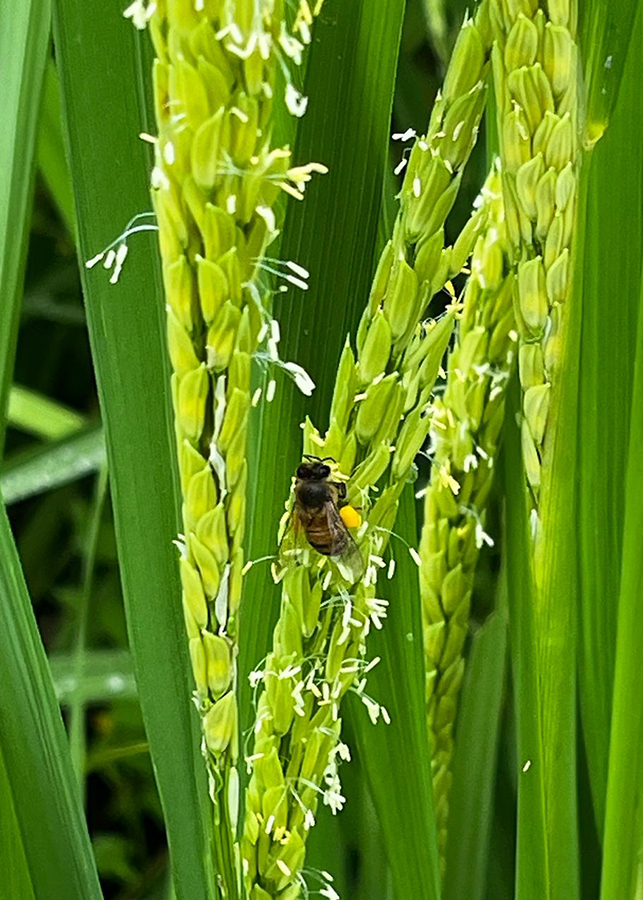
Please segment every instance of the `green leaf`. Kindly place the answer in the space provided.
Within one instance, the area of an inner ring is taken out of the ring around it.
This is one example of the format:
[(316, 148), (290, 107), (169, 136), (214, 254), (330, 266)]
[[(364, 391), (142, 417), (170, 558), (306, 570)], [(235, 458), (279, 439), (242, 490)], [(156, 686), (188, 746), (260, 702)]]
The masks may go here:
[[(620, 588), (609, 768), (604, 841), (604, 859), (601, 889), (602, 900), (619, 897), (634, 898), (640, 887), (640, 862), (643, 845), (643, 762), (640, 751), (643, 740), (643, 669), (640, 663), (640, 642), (643, 631), (643, 568), (641, 564), (641, 535), (643, 527), (643, 494), (641, 490), (643, 475), (643, 419), (640, 412), (643, 395), (643, 319), (639, 318), (629, 449), (625, 487), (626, 494), (621, 584)], [(643, 304), (643, 280), (638, 302)]]
[(137, 698), (137, 689), (131, 655), (127, 650), (100, 650), (92, 649), (85, 652), (82, 677), (78, 677), (74, 653), (54, 654), (49, 659), (57, 698), (62, 705), (68, 705), (77, 699), (86, 705), (107, 703), (113, 700), (129, 700)]
[[(369, 673), (368, 692), (389, 711), (391, 723), (388, 727), (381, 721), (374, 727), (357, 698), (349, 695), (350, 706), (358, 743), (359, 755), (367, 775), (371, 792), (383, 833), (397, 899), (437, 900), (440, 896), (439, 875), (431, 777), (431, 767), (426, 719), (424, 658), (419, 593), (418, 569), (401, 541), (394, 539), (393, 549), (397, 562), (394, 579), (380, 588), (389, 599), (388, 613), (384, 628), (369, 637), (369, 656), (380, 657), (380, 663)], [(409, 484), (403, 493), (395, 529), (405, 543), (416, 547), (418, 538), (413, 489)]]
[(49, 60), (45, 73), (42, 103), (40, 112), (37, 150), (38, 166), (53, 200), (69, 233), (73, 237), (75, 230), (75, 216), (73, 192), (68, 165), (65, 157), (62, 130), (59, 79), (54, 62)]
[(0, 511), (0, 596), (0, 655), (3, 684), (0, 693), (0, 750), (12, 794), (14, 810), (35, 896), (55, 900), (69, 900), (70, 896), (91, 900), (102, 896), (72, 768), (68, 745), (45, 654), (40, 638), (4, 507)]
[[(618, 606), (623, 550), (626, 493), (625, 486), (633, 395), (632, 386), (636, 352), (636, 324), (639, 319), (639, 293), (643, 252), (643, 148), (640, 142), (631, 140), (632, 123), (643, 119), (643, 97), (640, 90), (643, 73), (640, 50), (643, 39), (643, 19), (639, 11), (630, 46), (619, 100), (604, 137), (596, 145), (589, 160), (587, 217), (583, 225), (585, 233), (583, 336), (580, 362), (579, 471), (580, 611), (579, 681), (582, 720), (598, 832), (602, 834), (605, 809)], [(627, 234), (627, 240), (614, 240), (616, 234)]]
[(4, 762), (2, 751), (0, 746), (0, 808), (2, 812), (3, 822), (0, 831), (0, 863), (3, 873), (3, 889), (9, 897), (14, 897), (18, 900), (36, 900), (31, 877), (25, 852), (24, 840), (19, 824), (15, 809), (11, 783)]
[(43, 447), (21, 453), (7, 462), (0, 478), (0, 488), (7, 505), (56, 488), (98, 471), (105, 461), (106, 457), (103, 429), (98, 426), (88, 430)]
[(86, 419), (82, 415), (58, 402), (27, 388), (14, 384), (9, 395), (8, 424), (18, 429), (46, 440), (57, 440), (80, 430), (86, 423)]
[(482, 900), (486, 895), (487, 871), (494, 856), (489, 852), (493, 812), (493, 792), (495, 786), (502, 703), (506, 680), (507, 634), (506, 585), (501, 582), (499, 607), (474, 636), (469, 656), (458, 716), (453, 765), (453, 784), (449, 807), (449, 823), (444, 900)]
[(506, 419), (505, 483), (506, 517), (503, 537), (507, 556), (507, 580), (511, 661), (517, 736), (518, 797), (516, 900), (542, 900), (548, 896), (549, 878), (544, 773), (544, 752), (540, 721), (541, 702), (534, 618), (534, 589), (531, 579), (530, 546), (524, 485), (525, 481), (518, 427), (514, 424), (519, 407), (517, 379), (514, 377), (508, 396)]
[[(164, 333), (164, 304), (156, 245), (152, 235), (135, 235), (120, 281), (111, 286), (102, 269), (81, 269), (93, 357), (106, 435), (118, 550), (130, 640), (142, 709), (163, 808), (178, 900), (206, 900), (213, 892), (207, 821), (211, 805), (207, 796), (196, 713), (193, 706), (175, 551), (171, 543), (178, 530), (173, 434)], [(149, 149), (137, 137), (142, 130), (151, 131), (149, 97), (138, 93), (137, 86), (144, 86), (148, 95), (151, 81), (151, 54), (148, 34), (139, 35), (122, 16), (122, 4), (95, 0), (67, 0), (56, 5), (55, 38), (61, 85), (65, 132), (75, 193), (81, 261), (92, 257), (116, 237), (130, 217), (151, 207), (148, 191)]]
[[(633, 25), (640, 5), (639, 0), (621, 0), (617, 3), (604, 1), (589, 4), (584, 28), (585, 70), (587, 86), (587, 132), (589, 140), (593, 143), (603, 135), (608, 125), (617, 100), (631, 39), (634, 32)], [(634, 40), (633, 45), (638, 51), (641, 45)], [(630, 83), (629, 76), (625, 83)]]
[(10, 0), (0, 0), (0, 65), (3, 98), (0, 116), (0, 296), (2, 300), (2, 313), (0, 317), (0, 447), (4, 440), (5, 414), (13, 369), (20, 303), (22, 295), (22, 279), (28, 234), (38, 110), (50, 31), (50, 1), (25, 0), (18, 4)]

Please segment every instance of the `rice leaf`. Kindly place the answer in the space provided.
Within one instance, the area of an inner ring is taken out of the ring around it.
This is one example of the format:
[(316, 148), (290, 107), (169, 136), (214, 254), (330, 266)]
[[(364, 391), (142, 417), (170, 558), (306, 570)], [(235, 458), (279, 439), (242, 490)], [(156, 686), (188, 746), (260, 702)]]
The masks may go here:
[(50, 3), (33, 0), (17, 3), (12, 0), (0, 0), (0, 68), (3, 85), (3, 101), (0, 116), (0, 295), (2, 299), (2, 313), (0, 317), (0, 447), (4, 440), (5, 416), (13, 368), (22, 286), (23, 269), (29, 228), (38, 109), (50, 31)]
[[(172, 544), (178, 524), (164, 331), (164, 305), (155, 240), (146, 234), (134, 236), (130, 256), (117, 284), (110, 284), (104, 271), (80, 266), (102, 415), (106, 426), (109, 465), (118, 549), (130, 640), (143, 714), (165, 818), (178, 900), (206, 900), (213, 892), (207, 820), (208, 806), (195, 712), (190, 701), (191, 690), (175, 554)], [(150, 209), (148, 187), (150, 156), (137, 134), (151, 129), (149, 111), (150, 56), (148, 35), (139, 36), (122, 16), (121, 4), (76, 0), (55, 5), (55, 43), (61, 81), (65, 134), (75, 192), (81, 262), (92, 257), (117, 236), (130, 217)], [(105, 60), (117, 60), (119, 65), (105, 66)]]
[(39, 122), (37, 153), (38, 167), (70, 236), (75, 234), (75, 217), (73, 191), (67, 161), (65, 157), (62, 130), (60, 99), (60, 86), (57, 72), (54, 62), (50, 59), (46, 66)]
[(57, 698), (62, 705), (67, 705), (77, 698), (86, 705), (106, 703), (115, 700), (130, 700), (137, 697), (137, 689), (131, 655), (127, 650), (102, 650), (93, 649), (85, 651), (82, 678), (77, 677), (75, 656), (70, 653), (53, 654), (50, 658), (51, 671)]
[(86, 419), (82, 415), (58, 402), (27, 388), (14, 384), (9, 395), (8, 424), (20, 430), (29, 433), (46, 440), (55, 440), (79, 431), (86, 423)]
[(0, 748), (0, 807), (3, 812), (3, 826), (0, 830), (0, 865), (4, 874), (3, 889), (9, 897), (15, 897), (21, 900), (36, 900), (26, 857), (23, 839), (16, 814), (11, 785)]
[(9, 459), (0, 476), (0, 487), (7, 505), (11, 504), (54, 489), (96, 472), (105, 462), (106, 456), (104, 436), (102, 427), (96, 426), (92, 428), (42, 447), (23, 452)]
[[(584, 223), (586, 248), (583, 269), (584, 312), (580, 365), (579, 470), (580, 613), (579, 686), (582, 720), (597, 827), (602, 835), (605, 807), (618, 608), (623, 550), (626, 493), (625, 486), (633, 396), (632, 389), (636, 349), (636, 326), (640, 313), (639, 291), (643, 253), (643, 146), (632, 138), (632, 123), (643, 119), (643, 98), (639, 89), (643, 75), (640, 48), (643, 37), (643, 19), (639, 10), (631, 41), (619, 99), (604, 137), (595, 146), (590, 161), (587, 216)], [(627, 233), (627, 240), (615, 240), (613, 235)]]
[(433, 803), (430, 754), (426, 723), (424, 659), (417, 565), (413, 562), (404, 545), (417, 546), (418, 534), (412, 484), (403, 492), (395, 528), (401, 539), (394, 542), (393, 551), (397, 562), (393, 579), (382, 588), (389, 599), (388, 616), (383, 629), (369, 637), (369, 650), (380, 662), (369, 674), (369, 692), (390, 714), (391, 724), (387, 726), (382, 722), (373, 725), (355, 697), (350, 697), (352, 716), (356, 732), (360, 759), (365, 770), (383, 834), (396, 898), (414, 897), (418, 900), (436, 900), (440, 897), (439, 872)]
[(487, 886), (487, 871), (494, 858), (491, 848), (491, 834), (502, 704), (506, 680), (507, 636), (506, 584), (503, 579), (499, 591), (501, 599), (499, 606), (474, 636), (469, 656), (458, 717), (453, 768), (453, 787), (450, 801), (444, 900), (483, 900)]
[[(643, 798), (643, 765), (640, 749), (643, 738), (643, 708), (641, 701), (643, 690), (643, 670), (640, 664), (640, 638), (643, 631), (643, 607), (641, 600), (643, 585), (640, 538), (643, 527), (643, 494), (641, 490), (643, 475), (643, 422), (640, 411), (643, 394), (643, 320), (639, 319), (632, 403), (631, 428), (625, 487), (626, 497), (624, 516), (622, 571), (619, 597), (613, 703), (604, 839), (604, 861), (602, 873), (601, 899), (635, 897), (640, 889), (640, 862), (643, 845), (643, 820), (641, 810)], [(643, 303), (643, 281), (638, 301)]]
[(640, 42), (632, 41), (634, 23), (640, 4), (639, 0), (621, 0), (617, 3), (604, 0), (588, 5), (584, 27), (584, 58), (587, 86), (587, 129), (589, 141), (594, 142), (602, 136), (608, 126), (619, 92), (631, 42), (640, 49)]
[(541, 705), (539, 675), (535, 639), (533, 588), (531, 581), (530, 543), (519, 431), (515, 424), (519, 402), (517, 381), (515, 377), (508, 396), (505, 463), (506, 518), (504, 536), (507, 558), (507, 582), (511, 663), (517, 735), (517, 760), (518, 798), (516, 900), (542, 900), (549, 897), (549, 862), (548, 857), (543, 757), (544, 749), (539, 717)]
[[(13, 808), (22, 839), (22, 846), (35, 896), (55, 900), (67, 900), (70, 896), (99, 900), (101, 894), (87, 830), (72, 769), (68, 745), (45, 654), (40, 638), (4, 507), (0, 511), (0, 591), (3, 601), (0, 605), (0, 657), (3, 676), (3, 687), (0, 693), (0, 750), (13, 800)], [(14, 896), (28, 896), (30, 887), (27, 883), (24, 894), (19, 893)]]

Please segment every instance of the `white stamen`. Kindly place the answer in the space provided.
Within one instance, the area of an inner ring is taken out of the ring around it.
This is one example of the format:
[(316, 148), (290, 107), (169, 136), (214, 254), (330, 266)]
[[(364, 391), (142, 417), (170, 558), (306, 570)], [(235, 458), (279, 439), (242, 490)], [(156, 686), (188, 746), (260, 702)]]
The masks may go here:
[(286, 86), (285, 97), (286, 106), (291, 115), (300, 118), (305, 114), (308, 103), (308, 98), (299, 92), (291, 83)]
[(412, 547), (409, 547), (409, 553), (411, 557), (418, 567), (422, 567), (422, 561), (420, 556), (416, 549)]
[(110, 278), (110, 283), (115, 284), (118, 280), (122, 271), (123, 265), (128, 253), (129, 247), (124, 243), (118, 246), (118, 248), (116, 252), (114, 268), (113, 272)]
[(302, 278), (307, 280), (310, 276), (310, 272), (300, 265), (293, 261), (286, 261), (286, 266)]
[(91, 269), (103, 259), (105, 255), (104, 251), (87, 261), (86, 261), (85, 265), (87, 269)]
[(256, 206), (256, 212), (265, 222), (269, 232), (275, 232), (276, 228), (276, 221), (274, 212), (270, 207), (264, 206)]
[(277, 866), (287, 878), (291, 876), (291, 871), (287, 865), (282, 859), (278, 858), (276, 861)]
[(393, 133), (392, 138), (393, 140), (397, 140), (405, 142), (416, 136), (417, 132), (412, 128), (408, 128), (403, 132)]
[(266, 402), (271, 403), (274, 398), (276, 390), (276, 381), (273, 379), (271, 379), (268, 385), (266, 393)]

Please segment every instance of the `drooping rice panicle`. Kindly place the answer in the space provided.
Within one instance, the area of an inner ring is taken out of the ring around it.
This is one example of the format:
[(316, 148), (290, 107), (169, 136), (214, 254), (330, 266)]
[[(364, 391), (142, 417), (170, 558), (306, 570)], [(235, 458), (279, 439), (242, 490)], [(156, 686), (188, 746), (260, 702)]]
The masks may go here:
[(505, 394), (516, 349), (515, 317), (513, 307), (514, 278), (511, 251), (506, 234), (500, 173), (494, 168), (487, 180), (480, 199), (485, 219), (473, 251), (470, 276), (465, 289), (463, 311), (455, 326), (455, 341), (449, 353), (445, 389), (433, 399), (431, 432), (432, 456), (431, 479), (424, 498), (424, 518), (420, 548), (420, 578), (426, 671), (426, 700), (432, 755), (434, 798), (441, 864), (445, 859), (454, 724), (464, 668), (462, 651), (468, 628), (473, 579), (480, 548), (491, 540), (484, 531), (486, 502), (494, 475), (494, 466), (504, 414)]
[[(234, 836), (238, 808), (236, 664), (238, 611), (242, 587), (247, 468), (246, 453), (251, 358), (267, 334), (272, 357), (278, 356), (269, 313), (269, 294), (261, 281), (262, 255), (277, 233), (273, 205), (281, 189), (300, 199), (313, 171), (324, 171), (323, 165), (292, 166), (289, 148), (276, 146), (272, 139), (273, 104), (284, 101), (293, 115), (302, 115), (307, 103), (291, 83), (290, 70), (299, 63), (322, 1), (299, 3), (289, 29), (282, 0), (162, 0), (147, 4), (139, 0), (125, 11), (138, 27), (149, 27), (155, 48), (154, 85), (157, 126), (152, 192), (158, 226), (167, 304), (167, 340), (172, 369), (172, 391), (183, 507), (183, 534), (179, 541), (184, 612), (196, 689), (194, 698), (203, 722), (203, 750), (210, 778), (210, 792), (215, 808), (215, 862), (223, 897), (241, 896), (239, 855)], [(278, 70), (286, 76), (285, 98), (276, 95)]]
[(520, 335), (519, 373), (522, 390), (522, 415), (521, 436), (524, 464), (532, 499), (532, 530), (538, 546), (543, 467), (554, 419), (552, 410), (557, 394), (557, 375), (568, 317), (571, 265), (570, 258), (577, 201), (577, 185), (580, 154), (579, 115), (580, 56), (577, 42), (577, 0), (521, 0), (515, 4), (504, 0), (491, 0), (490, 15), (496, 44), (493, 55), (494, 84), (498, 107), (498, 119), (507, 228), (517, 266), (517, 327)]
[(365, 691), (367, 676), (366, 638), (371, 627), (381, 628), (387, 603), (377, 598), (377, 578), (395, 519), (399, 497), (429, 431), (431, 394), (453, 326), (454, 307), (436, 322), (424, 322), (428, 303), (468, 258), (483, 220), (483, 212), (474, 215), (453, 247), (444, 248), (444, 222), (456, 197), (462, 171), (474, 144), (484, 104), (488, 53), (476, 19), (464, 24), (441, 95), (436, 101), (427, 134), (414, 143), (401, 194), (401, 206), (392, 237), (383, 251), (357, 337), (357, 355), (347, 341), (339, 364), (327, 433), (322, 437), (309, 421), (305, 426), (304, 453), (334, 457), (333, 478), (348, 481), (348, 523), (353, 525), (365, 568), (364, 575), (353, 582), (343, 566), (306, 549), (274, 575), (283, 581), (281, 608), (270, 655), (251, 677), (258, 689), (255, 733), (249, 736), (246, 758), (251, 776), (247, 794), (242, 852), (247, 893), (252, 900), (296, 900), (304, 890), (306, 841), (320, 799), (336, 812), (344, 804), (337, 767), (349, 750), (341, 741), (340, 703), (347, 690), (358, 692), (374, 722), (389, 715)]

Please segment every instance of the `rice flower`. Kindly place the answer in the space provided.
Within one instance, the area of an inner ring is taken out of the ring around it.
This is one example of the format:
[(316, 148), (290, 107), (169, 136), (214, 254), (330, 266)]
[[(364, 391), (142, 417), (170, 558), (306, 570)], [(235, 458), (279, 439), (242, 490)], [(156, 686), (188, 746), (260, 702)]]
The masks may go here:
[[(322, 164), (292, 165), (290, 149), (272, 144), (273, 104), (283, 102), (295, 116), (303, 114), (307, 100), (296, 91), (289, 76), (310, 40), (313, 18), (322, 5), (301, 1), (288, 28), (284, 3), (279, 0), (197, 0), (161, 0), (147, 5), (140, 0), (125, 11), (137, 27), (148, 27), (155, 47), (154, 90), (157, 127), (152, 193), (157, 218), (167, 306), (167, 344), (173, 372), (171, 380), (182, 499), (183, 533), (179, 541), (183, 604), (198, 707), (203, 722), (203, 749), (210, 775), (210, 791), (221, 833), (214, 842), (223, 896), (238, 897), (240, 873), (236, 871), (234, 845), (236, 802), (226, 802), (238, 792), (237, 762), (239, 746), (235, 689), (238, 613), (242, 589), (247, 469), (246, 454), (251, 360), (265, 336), (275, 349), (275, 327), (267, 307), (269, 294), (262, 281), (265, 250), (278, 233), (273, 207), (281, 190), (300, 199), (313, 173), (326, 171)], [(285, 73), (285, 94), (279, 97), (277, 73)], [(300, 276), (288, 270), (281, 274), (292, 282)]]
[(366, 692), (368, 672), (377, 661), (367, 659), (367, 634), (384, 626), (386, 602), (377, 597), (378, 576), (388, 568), (384, 558), (403, 486), (409, 481), (416, 455), (428, 437), (433, 388), (456, 320), (456, 303), (437, 322), (425, 319), (429, 301), (463, 265), (470, 254), (484, 220), (482, 212), (476, 213), (454, 247), (444, 247), (444, 222), (456, 197), (462, 170), (474, 145), (484, 105), (488, 52), (475, 20), (465, 22), (443, 90), (434, 107), (427, 133), (413, 144), (400, 198), (401, 206), (392, 237), (382, 253), (358, 332), (356, 354), (347, 340), (339, 363), (327, 432), (322, 436), (310, 421), (305, 423), (303, 452), (333, 459), (333, 479), (347, 482), (347, 503), (360, 509), (362, 520), (354, 534), (361, 558), (361, 573), (348, 572), (342, 564), (305, 548), (273, 570), (282, 587), (281, 610), (268, 660), (250, 677), (257, 690), (255, 729), (248, 743), (246, 760), (250, 774), (242, 846), (246, 892), (252, 900), (299, 897), (304, 890), (306, 842), (320, 802), (338, 812), (344, 804), (338, 766), (350, 754), (341, 739), (341, 700), (349, 690), (358, 694), (373, 722), (389, 720), (388, 712)]
[(431, 480), (424, 496), (424, 520), (420, 548), (420, 577), (426, 674), (426, 703), (431, 746), (434, 798), (441, 863), (444, 867), (454, 729), (459, 691), (464, 671), (462, 651), (468, 628), (473, 578), (481, 546), (492, 543), (484, 528), (486, 503), (494, 475), (494, 467), (504, 415), (506, 389), (517, 347), (513, 301), (515, 285), (510, 244), (507, 238), (499, 170), (493, 168), (482, 191), (480, 209), (486, 218), (473, 250), (470, 275), (465, 290), (462, 314), (456, 325), (454, 343), (449, 354), (444, 392), (434, 398), (432, 409), (431, 442), (432, 463)]
[(569, 312), (572, 242), (577, 203), (577, 188), (580, 153), (579, 88), (581, 81), (579, 49), (577, 43), (577, 5), (575, 0), (547, 3), (530, 0), (516, 4), (501, 0), (491, 0), (490, 17), (496, 42), (493, 55), (494, 84), (497, 99), (503, 186), (507, 226), (517, 266), (517, 293), (516, 318), (520, 341), (519, 373), (522, 390), (521, 438), (524, 464), (532, 499), (532, 531), (539, 536), (543, 462), (553, 421), (551, 408)]

